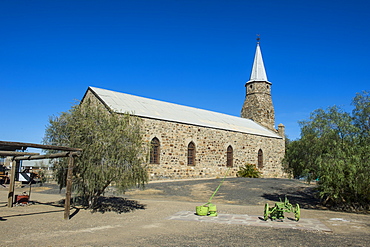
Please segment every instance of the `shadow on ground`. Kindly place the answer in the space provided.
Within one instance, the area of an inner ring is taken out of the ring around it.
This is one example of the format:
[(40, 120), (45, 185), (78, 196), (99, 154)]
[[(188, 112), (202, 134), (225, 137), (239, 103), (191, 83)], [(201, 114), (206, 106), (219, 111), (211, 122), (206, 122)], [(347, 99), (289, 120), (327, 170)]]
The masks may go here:
[[(141, 204), (137, 201), (121, 197), (107, 197), (101, 196), (98, 200), (95, 207), (92, 208), (92, 213), (100, 212), (98, 213), (115, 212), (120, 214), (122, 213), (126, 213), (134, 211), (140, 209), (146, 209), (146, 204)], [(80, 210), (81, 203), (81, 199), (77, 197), (78, 198), (71, 198), (71, 205), (76, 205), (72, 208), (76, 210), (71, 214), (70, 218), (76, 215)], [(65, 199), (63, 199), (56, 202), (43, 203), (35, 201), (34, 204), (40, 204), (52, 206), (57, 207), (64, 207)], [(84, 208), (87, 209), (87, 207)]]
[[(266, 203), (279, 202), (280, 198), (284, 201), (285, 195), (292, 204), (300, 204), (301, 208), (320, 209), (320, 200), (315, 197), (316, 189), (314, 184), (308, 184), (299, 180), (291, 179), (263, 178), (226, 178), (222, 185), (213, 199), (214, 202), (219, 202), (238, 205), (263, 205)], [(223, 179), (209, 179), (207, 180), (180, 180), (168, 182), (164, 182), (158, 181), (154, 183), (149, 183), (146, 188), (147, 193), (143, 193), (138, 190), (132, 191), (129, 195), (131, 199), (147, 199), (153, 197), (160, 199), (168, 200), (180, 198), (185, 201), (193, 201), (201, 198), (206, 202), (221, 182)], [(153, 194), (149, 193), (152, 191), (156, 193)]]
[(273, 193), (263, 193), (262, 197), (266, 199), (266, 200), (278, 202), (281, 200), (283, 202), (286, 196), (287, 198), (291, 204), (296, 205), (294, 204), (299, 204), (301, 208), (312, 209), (321, 209), (322, 207), (320, 204), (320, 200), (315, 197), (315, 192), (314, 188), (298, 188), (295, 190), (289, 190)]
[(126, 213), (131, 212), (135, 210), (142, 209), (146, 209), (146, 205), (144, 204), (140, 204), (138, 201), (134, 200), (130, 200), (125, 198), (119, 197), (100, 197), (98, 200), (97, 204), (93, 209), (92, 213), (98, 212), (102, 213), (109, 212), (115, 212), (120, 214), (122, 213)]

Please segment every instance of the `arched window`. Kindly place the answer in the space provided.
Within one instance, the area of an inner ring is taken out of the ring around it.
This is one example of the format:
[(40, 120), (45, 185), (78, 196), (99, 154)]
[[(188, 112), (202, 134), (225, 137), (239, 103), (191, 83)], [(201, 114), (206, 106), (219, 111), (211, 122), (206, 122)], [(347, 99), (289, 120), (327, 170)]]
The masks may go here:
[(258, 168), (261, 169), (263, 168), (263, 153), (261, 149), (259, 149), (258, 154)]
[(159, 138), (154, 137), (151, 142), (150, 159), (150, 163), (153, 164), (159, 164), (160, 162), (160, 143), (158, 139)]
[(191, 141), (188, 145), (188, 166), (195, 166), (195, 144), (192, 142)]
[(231, 145), (229, 147), (228, 145), (227, 152), (227, 167), (233, 167), (233, 149)]

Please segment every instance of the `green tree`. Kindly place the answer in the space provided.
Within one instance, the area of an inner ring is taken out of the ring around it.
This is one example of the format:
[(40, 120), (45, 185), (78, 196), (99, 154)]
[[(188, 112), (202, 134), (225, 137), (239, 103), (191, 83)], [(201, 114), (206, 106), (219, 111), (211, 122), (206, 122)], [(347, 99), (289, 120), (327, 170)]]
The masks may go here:
[(359, 136), (361, 143), (362, 141), (364, 145), (369, 145), (370, 129), (370, 92), (364, 91), (361, 93), (357, 93), (354, 99), (352, 104), (355, 107), (352, 113), (354, 120), (354, 124), (359, 130)]
[[(115, 185), (121, 192), (133, 186), (142, 187), (148, 181), (148, 177), (146, 167), (146, 161), (145, 148), (143, 144), (141, 129), (141, 120), (137, 117), (126, 114), (119, 114), (113, 113), (101, 106), (93, 104), (88, 100), (81, 104), (73, 106), (68, 112), (64, 112), (57, 116), (51, 117), (47, 126), (43, 142), (45, 144), (66, 146), (79, 148), (83, 148), (82, 154), (76, 158), (73, 173), (73, 190), (82, 198), (85, 205), (94, 206), (99, 196), (103, 194), (106, 189), (109, 185)], [(65, 186), (67, 169), (67, 159), (59, 159), (54, 164), (56, 179), (61, 188)]]
[(357, 94), (353, 101), (355, 108), (351, 114), (344, 111), (340, 108), (336, 106), (330, 107), (326, 110), (320, 109), (314, 111), (310, 116), (310, 120), (300, 122), (301, 130), (301, 138), (288, 144), (284, 162), (288, 171), (292, 172), (293, 176), (297, 178), (304, 177), (309, 181), (317, 178), (319, 193), (324, 203), (337, 204), (357, 204), (368, 205), (370, 202), (370, 166), (369, 155), (370, 147), (369, 122), (370, 100), (369, 93), (364, 91), (360, 94)]

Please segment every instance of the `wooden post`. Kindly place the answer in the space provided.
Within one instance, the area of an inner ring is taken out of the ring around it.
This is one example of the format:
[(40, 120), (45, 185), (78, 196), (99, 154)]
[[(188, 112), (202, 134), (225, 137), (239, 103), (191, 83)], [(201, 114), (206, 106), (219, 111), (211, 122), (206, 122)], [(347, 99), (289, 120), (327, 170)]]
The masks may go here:
[(74, 160), (72, 152), (70, 155), (69, 153), (69, 159), (67, 175), (66, 188), (66, 197), (65, 202), (64, 219), (67, 220), (68, 220), (70, 215), (70, 205), (72, 186), (72, 180), (73, 172)]
[(17, 163), (13, 158), (11, 161), (11, 169), (10, 184), (8, 196), (8, 207), (12, 207), (13, 206), (14, 198), (14, 191), (15, 183), (16, 167), (16, 163)]

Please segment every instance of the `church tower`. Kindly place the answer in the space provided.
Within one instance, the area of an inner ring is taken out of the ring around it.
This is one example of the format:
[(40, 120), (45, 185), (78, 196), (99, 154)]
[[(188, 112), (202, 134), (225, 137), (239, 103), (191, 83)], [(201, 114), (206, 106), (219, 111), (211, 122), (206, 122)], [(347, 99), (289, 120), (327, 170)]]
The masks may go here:
[(251, 119), (265, 127), (271, 130), (276, 131), (275, 126), (275, 116), (274, 109), (271, 96), (271, 87), (272, 83), (268, 81), (263, 61), (259, 42), (259, 38), (257, 38), (257, 44), (250, 80), (245, 84), (246, 90), (246, 96), (241, 113), (241, 117)]

